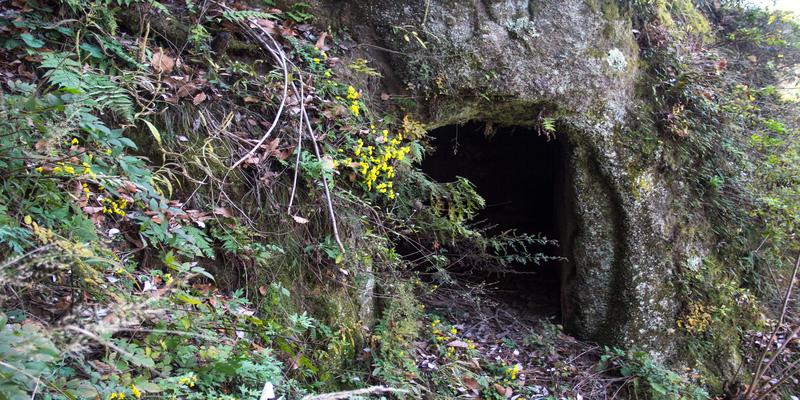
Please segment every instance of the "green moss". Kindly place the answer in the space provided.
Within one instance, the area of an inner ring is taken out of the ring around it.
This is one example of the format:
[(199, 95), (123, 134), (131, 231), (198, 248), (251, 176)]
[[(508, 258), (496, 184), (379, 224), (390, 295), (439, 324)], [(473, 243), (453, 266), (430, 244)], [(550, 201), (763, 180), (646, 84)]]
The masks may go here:
[(696, 8), (693, 1), (689, 0), (655, 0), (653, 3), (656, 20), (665, 26), (675, 35), (680, 36), (687, 34), (697, 37), (707, 38), (711, 38), (712, 32), (710, 24), (703, 14)]

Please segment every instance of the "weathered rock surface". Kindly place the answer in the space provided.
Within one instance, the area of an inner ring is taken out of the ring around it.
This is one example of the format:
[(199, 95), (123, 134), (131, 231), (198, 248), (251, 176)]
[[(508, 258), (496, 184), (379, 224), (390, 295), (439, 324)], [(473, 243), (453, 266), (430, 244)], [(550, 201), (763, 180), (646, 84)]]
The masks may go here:
[[(572, 213), (562, 244), (571, 263), (564, 275), (563, 308), (568, 328), (578, 336), (603, 342), (646, 348), (664, 357), (675, 353), (673, 335), (679, 299), (673, 286), (678, 267), (702, 246), (679, 225), (689, 217), (679, 214), (684, 195), (680, 183), (661, 175), (657, 166), (662, 146), (654, 127), (638, 127), (640, 137), (630, 137), (628, 131), (640, 104), (635, 95), (638, 72), (638, 50), (629, 21), (619, 17), (615, 4), (596, 4), (591, 1), (552, 0), (538, 1), (513, 0), (499, 1), (433, 0), (336, 2), (331, 0), (321, 2), (330, 12), (330, 24), (350, 33), (369, 59), (379, 61), (384, 77), (383, 85), (389, 92), (412, 94), (419, 104), (418, 112), (430, 128), (481, 119), (496, 124), (531, 125), (545, 116), (557, 119), (560, 136), (567, 138), (570, 158), (567, 162), (571, 180), (568, 210)], [(652, 144), (643, 164), (641, 135), (647, 136)]]

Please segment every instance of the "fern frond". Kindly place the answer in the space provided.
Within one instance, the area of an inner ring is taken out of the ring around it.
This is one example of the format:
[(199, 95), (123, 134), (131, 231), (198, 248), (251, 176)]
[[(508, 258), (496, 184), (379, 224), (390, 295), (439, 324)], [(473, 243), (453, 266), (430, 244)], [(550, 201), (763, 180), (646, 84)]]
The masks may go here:
[(250, 18), (263, 19), (273, 19), (276, 17), (272, 14), (253, 10), (231, 10), (229, 11), (224, 11), (222, 16), (226, 19), (231, 22), (238, 22), (250, 19)]
[(43, 56), (41, 67), (48, 70), (45, 75), (52, 85), (70, 93), (84, 95), (80, 98), (86, 105), (100, 111), (110, 110), (119, 116), (129, 120), (133, 119), (134, 105), (127, 92), (106, 75), (102, 75), (89, 70), (83, 71), (80, 63), (70, 58), (70, 53), (48, 53)]

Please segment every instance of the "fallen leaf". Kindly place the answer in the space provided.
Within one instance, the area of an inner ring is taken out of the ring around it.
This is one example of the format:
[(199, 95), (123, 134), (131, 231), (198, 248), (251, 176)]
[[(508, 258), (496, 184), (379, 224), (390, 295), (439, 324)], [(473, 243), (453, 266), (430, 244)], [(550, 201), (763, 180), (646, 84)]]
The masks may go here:
[(465, 377), (462, 381), (462, 382), (466, 387), (474, 392), (477, 392), (479, 388), (479, 383), (474, 379), (469, 377)]
[(317, 49), (325, 51), (329, 50), (329, 47), (326, 46), (325, 41), (327, 37), (327, 32), (323, 32), (320, 36), (315, 45)]
[(386, 101), (388, 101), (391, 97), (388, 93), (382, 92), (380, 95), (381, 100)]
[(227, 208), (222, 207), (218, 207), (213, 210), (213, 214), (219, 215), (230, 218), (234, 216), (231, 210)]
[(280, 149), (276, 155), (279, 159), (284, 160), (288, 159), (290, 155), (294, 153), (294, 147), (289, 147), (291, 148)]
[(257, 19), (256, 24), (262, 28), (265, 31), (271, 34), (275, 34), (279, 33), (277, 28), (275, 22), (272, 21), (267, 19)]
[(205, 101), (207, 97), (205, 93), (201, 91), (196, 95), (195, 95), (193, 99), (193, 103), (194, 105), (198, 105), (204, 101)]
[(175, 64), (175, 60), (163, 53), (165, 52), (160, 48), (158, 52), (154, 53), (151, 60), (151, 65), (155, 72), (160, 73), (164, 73), (168, 74), (172, 72), (174, 68)]
[(512, 394), (513, 396), (513, 390), (509, 387), (505, 387), (499, 384), (494, 384), (494, 388), (498, 394), (499, 394), (506, 397), (506, 398), (511, 397)]
[(266, 150), (266, 153), (270, 155), (277, 155), (278, 153), (278, 148), (280, 144), (280, 138), (276, 138), (262, 145)]
[(305, 224), (309, 222), (309, 220), (299, 216), (292, 216), (292, 217), (295, 221), (296, 222), (301, 224)]
[(200, 89), (195, 85), (191, 83), (187, 83), (179, 88), (175, 94), (179, 97), (186, 97), (191, 95)]
[(447, 346), (451, 347), (464, 348), (468, 348), (468, 344), (462, 341), (458, 340), (455, 340), (448, 343)]

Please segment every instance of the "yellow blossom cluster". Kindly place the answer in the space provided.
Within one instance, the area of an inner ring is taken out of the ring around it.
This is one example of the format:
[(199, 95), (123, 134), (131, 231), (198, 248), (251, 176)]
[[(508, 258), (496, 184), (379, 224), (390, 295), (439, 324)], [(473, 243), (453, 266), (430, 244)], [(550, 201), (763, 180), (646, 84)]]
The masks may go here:
[(706, 306), (700, 303), (694, 303), (689, 306), (689, 313), (677, 322), (678, 327), (682, 328), (691, 333), (702, 333), (707, 329), (711, 322), (711, 315), (708, 311)]
[(360, 94), (353, 86), (349, 86), (347, 90), (347, 94), (346, 98), (351, 102), (349, 109), (353, 114), (355, 116), (359, 116), (360, 112), (360, 104), (358, 100), (360, 98)]
[[(93, 159), (93, 155), (89, 154), (86, 161), (82, 162), (80, 165), (74, 164), (70, 164), (59, 162), (49, 171), (55, 174), (64, 174), (76, 176), (82, 175), (91, 178), (96, 178), (97, 176), (94, 172), (90, 163)], [(45, 173), (45, 168), (40, 166), (34, 169), (40, 173)]]
[(141, 399), (142, 395), (141, 391), (134, 385), (136, 384), (132, 384), (131, 387), (131, 392), (133, 396), (137, 399)]
[(403, 160), (410, 151), (410, 146), (402, 146), (403, 138), (401, 133), (389, 140), (390, 134), (388, 130), (384, 130), (379, 133), (373, 127), (370, 131), (371, 135), (375, 136), (374, 144), (366, 145), (363, 139), (359, 139), (353, 149), (353, 156), (345, 159), (341, 163), (355, 168), (361, 177), (361, 181), (366, 187), (368, 191), (375, 191), (384, 195), (390, 199), (394, 199), (396, 195), (393, 180), (395, 176), (395, 163)]
[(124, 210), (128, 206), (128, 201), (125, 199), (114, 200), (107, 197), (102, 200), (103, 205), (102, 214), (112, 214), (124, 217), (126, 214)]
[(91, 193), (90, 188), (89, 190), (88, 184), (84, 182), (84, 183), (81, 184), (83, 192), (87, 201), (89, 200)]
[(179, 384), (188, 386), (189, 388), (194, 387), (197, 381), (197, 376), (193, 374), (192, 375), (185, 377), (180, 378), (178, 382)]
[(441, 327), (441, 322), (438, 318), (431, 323), (432, 333), (434, 336), (436, 341), (439, 342), (443, 341), (447, 338), (446, 337), (441, 331), (439, 328)]
[(509, 379), (513, 381), (514, 380), (516, 380), (522, 368), (520, 364), (516, 364), (506, 369), (506, 373)]
[(312, 58), (312, 62), (316, 64), (321, 64), (325, 61), (327, 61), (328, 57), (327, 53), (324, 51), (320, 51), (319, 54), (321, 56)]
[(109, 395), (108, 400), (124, 400), (125, 398), (125, 393), (123, 392), (113, 392)]
[[(460, 341), (458, 335), (458, 329), (455, 327), (451, 327), (447, 329), (438, 318), (431, 323), (431, 332), (437, 345), (441, 345), (445, 341)], [(456, 345), (447, 344), (445, 349), (442, 349), (447, 357), (453, 357), (457, 352)], [(464, 343), (466, 343), (469, 350), (474, 350), (476, 347), (472, 341), (468, 339), (464, 339), (462, 344), (457, 345), (462, 348)]]

